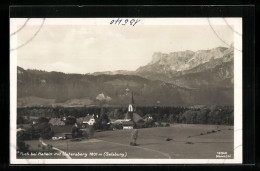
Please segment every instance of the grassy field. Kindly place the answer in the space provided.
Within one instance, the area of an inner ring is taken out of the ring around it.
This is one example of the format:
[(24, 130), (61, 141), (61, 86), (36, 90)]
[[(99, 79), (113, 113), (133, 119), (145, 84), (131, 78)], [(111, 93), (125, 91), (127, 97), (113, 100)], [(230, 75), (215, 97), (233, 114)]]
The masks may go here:
[[(49, 140), (44, 140), (44, 142), (53, 146), (64, 152), (71, 153), (70, 158), (128, 158), (145, 159), (159, 158), (184, 159), (215, 159), (217, 152), (227, 152), (227, 154), (231, 154), (231, 158), (233, 158), (233, 151), (234, 137), (233, 126), (202, 125), (175, 124), (170, 127), (162, 127), (152, 128), (138, 129), (138, 133), (137, 146), (130, 146), (131, 130), (120, 130), (112, 131), (96, 132), (92, 139), (84, 139), (81, 141), (61, 140), (57, 141)], [(25, 142), (31, 146), (31, 150), (37, 151), (39, 141), (35, 140)], [(46, 158), (64, 158), (64, 156), (46, 156)], [(83, 153), (88, 155), (86, 156), (76, 156), (77, 153)], [(110, 154), (110, 156), (106, 156), (105, 154)], [(170, 141), (166, 141), (167, 138)]]

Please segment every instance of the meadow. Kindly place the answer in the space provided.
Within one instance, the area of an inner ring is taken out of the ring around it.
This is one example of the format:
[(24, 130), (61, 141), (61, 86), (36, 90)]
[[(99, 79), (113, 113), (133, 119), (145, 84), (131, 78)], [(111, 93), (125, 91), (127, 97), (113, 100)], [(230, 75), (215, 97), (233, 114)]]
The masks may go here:
[[(130, 146), (131, 134), (132, 130), (120, 130), (95, 132), (94, 137), (90, 139), (83, 139), (80, 141), (72, 141), (71, 139), (65, 140), (44, 140), (44, 142), (64, 152), (73, 154), (80, 153), (84, 153), (88, 156), (69, 156), (72, 158), (90, 159), (94, 158), (124, 158), (147, 159), (216, 159), (217, 152), (227, 152), (233, 159), (234, 139), (234, 135), (233, 126), (219, 125), (181, 124), (174, 124), (169, 127), (159, 127), (138, 129), (138, 133), (137, 146)], [(30, 145), (30, 150), (37, 151), (38, 149), (39, 140), (29, 140), (24, 142)], [(46, 156), (43, 158), (66, 158), (63, 156), (55, 156)], [(30, 157), (19, 156), (17, 158), (30, 158)], [(119, 155), (124, 153), (123, 157)], [(31, 158), (38, 158), (32, 156)]]

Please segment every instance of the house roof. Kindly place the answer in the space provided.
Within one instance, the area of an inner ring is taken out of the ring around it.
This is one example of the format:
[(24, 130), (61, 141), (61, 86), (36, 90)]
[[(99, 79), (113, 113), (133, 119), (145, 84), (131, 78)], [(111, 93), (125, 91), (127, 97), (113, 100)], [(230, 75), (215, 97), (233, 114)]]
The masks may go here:
[(54, 125), (51, 127), (55, 135), (57, 134), (66, 133), (71, 133), (72, 127), (71, 125), (65, 125), (57, 126), (59, 125)]
[(25, 129), (19, 128), (18, 127), (17, 132), (22, 131)]
[(83, 120), (84, 121), (90, 121), (88, 120), (95, 118), (91, 115), (88, 115), (84, 117)]
[(135, 113), (134, 112), (133, 117), (134, 122), (138, 122), (139, 120), (143, 120), (143, 119), (139, 114)]
[[(133, 113), (133, 120), (134, 122), (138, 122), (140, 120), (144, 120), (139, 114), (135, 113)], [(129, 115), (127, 114), (126, 112), (125, 116)], [(127, 118), (126, 116), (125, 118)]]
[(114, 122), (118, 119), (115, 119), (109, 118), (110, 122)]
[(126, 121), (128, 122), (123, 122), (122, 125), (125, 126), (133, 126), (134, 124), (134, 122), (132, 121)]

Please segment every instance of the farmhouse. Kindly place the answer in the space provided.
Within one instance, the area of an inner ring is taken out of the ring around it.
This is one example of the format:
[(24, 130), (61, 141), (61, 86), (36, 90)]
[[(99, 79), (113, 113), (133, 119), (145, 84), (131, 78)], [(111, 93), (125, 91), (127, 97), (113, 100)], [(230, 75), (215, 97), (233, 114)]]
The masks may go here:
[(153, 117), (148, 114), (147, 117), (146, 115), (144, 120), (147, 121), (152, 121), (153, 119)]
[(72, 125), (52, 125), (51, 128), (54, 133), (54, 136), (52, 138), (53, 140), (60, 139), (66, 139), (70, 137), (68, 136), (71, 136)]
[(92, 116), (88, 114), (86, 117), (84, 117), (82, 122), (83, 124), (94, 125), (95, 121), (94, 114)]
[(72, 126), (70, 125), (66, 125), (64, 120), (67, 120), (62, 117), (60, 118), (51, 118), (49, 121), (49, 123), (51, 126), (52, 131), (54, 132), (54, 137), (53, 135), (52, 140), (59, 140), (68, 138), (68, 134), (69, 135), (71, 134), (71, 130)]

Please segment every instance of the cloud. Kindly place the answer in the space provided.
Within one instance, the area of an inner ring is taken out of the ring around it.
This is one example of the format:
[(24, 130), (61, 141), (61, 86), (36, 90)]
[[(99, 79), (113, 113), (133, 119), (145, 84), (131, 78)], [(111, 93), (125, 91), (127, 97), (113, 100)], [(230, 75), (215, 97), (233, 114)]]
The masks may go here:
[[(85, 26), (51, 26), (45, 25), (35, 39), (18, 51), (18, 64), (25, 68), (35, 67), (37, 69), (59, 71), (64, 72), (83, 73), (112, 70), (134, 70), (143, 65), (146, 65), (151, 59), (154, 52), (161, 52), (166, 53), (183, 50), (193, 50), (193, 51), (212, 48), (219, 46), (225, 46), (217, 37), (209, 26), (143, 26), (135, 27)], [(226, 41), (231, 43), (233, 40), (233, 35), (226, 26), (216, 26), (215, 29)], [(30, 26), (18, 35), (18, 42), (23, 42), (33, 34), (32, 30), (35, 30), (36, 26)]]

